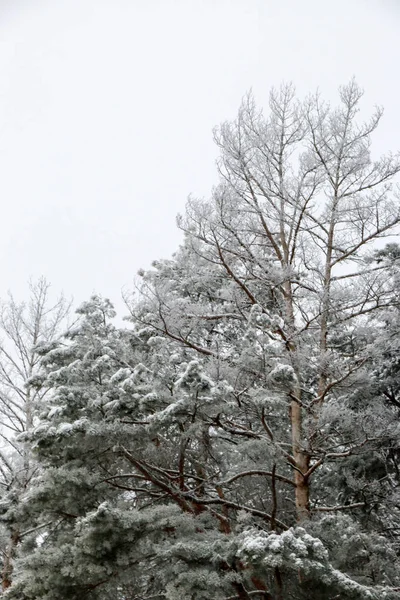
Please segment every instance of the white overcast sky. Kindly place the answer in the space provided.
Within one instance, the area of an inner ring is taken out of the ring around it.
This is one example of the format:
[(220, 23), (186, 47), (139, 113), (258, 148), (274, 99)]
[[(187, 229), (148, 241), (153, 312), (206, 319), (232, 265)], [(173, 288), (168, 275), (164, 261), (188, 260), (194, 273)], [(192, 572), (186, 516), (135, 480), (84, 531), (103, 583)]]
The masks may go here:
[(216, 151), (212, 141), (212, 127), (234, 116), (243, 95), (251, 86), (260, 104), (266, 103), (270, 87), (291, 79), (301, 95), (319, 88), (326, 97), (334, 102), (337, 86), (355, 76), (365, 91), (365, 107), (382, 104), (386, 113), (377, 137), (376, 147), (382, 151), (400, 149), (400, 0), (200, 0), (0, 0), (0, 248), (1, 260), (0, 297), (9, 289), (19, 296), (25, 293), (27, 279), (45, 275), (55, 287), (81, 302), (94, 291), (109, 297), (120, 306), (121, 287), (130, 285), (139, 267), (148, 267), (153, 259), (170, 256), (182, 239), (175, 225), (175, 215), (183, 210), (188, 194), (207, 197), (216, 179), (215, 168)]

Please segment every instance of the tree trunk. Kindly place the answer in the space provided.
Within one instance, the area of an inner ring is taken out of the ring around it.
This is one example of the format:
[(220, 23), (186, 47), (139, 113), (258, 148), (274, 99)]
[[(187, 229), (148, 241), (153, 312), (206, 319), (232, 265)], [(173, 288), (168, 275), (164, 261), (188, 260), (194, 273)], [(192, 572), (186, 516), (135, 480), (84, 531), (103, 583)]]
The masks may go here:
[(310, 497), (309, 482), (304, 476), (307, 472), (309, 468), (309, 464), (310, 460), (308, 455), (301, 446), (302, 422), (302, 409), (298, 402), (292, 399), (291, 406), (292, 444), (293, 444), (293, 456), (295, 460), (294, 478), (295, 488), (295, 498), (297, 518), (299, 523), (309, 518), (309, 501)]
[(2, 572), (2, 588), (3, 592), (11, 586), (12, 582), (13, 560), (14, 554), (19, 541), (19, 532), (13, 532), (10, 538), (10, 543), (6, 553), (5, 553)]
[(309, 518), (309, 499), (310, 494), (308, 481), (304, 476), (307, 472), (309, 468), (310, 458), (303, 445), (303, 409), (301, 405), (301, 375), (296, 354), (296, 349), (295, 336), (296, 330), (293, 306), (292, 286), (289, 281), (285, 284), (286, 307), (286, 319), (288, 324), (289, 340), (287, 345), (297, 380), (297, 383), (291, 393), (290, 414), (293, 458), (295, 462), (294, 466), (295, 500), (297, 521), (301, 522)]

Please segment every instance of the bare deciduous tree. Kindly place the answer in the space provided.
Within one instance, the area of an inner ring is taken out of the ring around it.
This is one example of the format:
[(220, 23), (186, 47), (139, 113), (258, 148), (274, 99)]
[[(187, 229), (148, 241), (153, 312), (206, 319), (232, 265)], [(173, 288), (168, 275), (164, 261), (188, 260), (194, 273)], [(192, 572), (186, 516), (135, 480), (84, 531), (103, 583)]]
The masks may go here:
[[(18, 439), (19, 434), (31, 431), (34, 424), (34, 407), (38, 400), (42, 398), (42, 392), (26, 384), (36, 374), (39, 360), (36, 348), (40, 344), (54, 341), (67, 326), (67, 319), (71, 303), (62, 295), (52, 304), (50, 294), (50, 285), (43, 277), (29, 284), (30, 295), (27, 302), (17, 302), (11, 293), (6, 301), (0, 304), (0, 436), (2, 441), (0, 455), (0, 482), (6, 497), (12, 495), (14, 502), (18, 500), (19, 495), (27, 489), (36, 469), (36, 464), (28, 445)], [(7, 540), (1, 549), (3, 557), (2, 588), (7, 589), (11, 583), (12, 559), (16, 546), (24, 535), (17, 523), (7, 522), (5, 536)]]

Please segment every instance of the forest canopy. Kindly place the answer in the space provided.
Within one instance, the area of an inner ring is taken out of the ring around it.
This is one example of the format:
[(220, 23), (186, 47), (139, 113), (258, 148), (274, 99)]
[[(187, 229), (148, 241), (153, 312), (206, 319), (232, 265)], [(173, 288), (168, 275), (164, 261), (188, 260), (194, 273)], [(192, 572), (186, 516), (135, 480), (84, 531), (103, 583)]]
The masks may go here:
[(115, 311), (110, 301), (96, 294), (81, 305), (72, 317), (69, 303), (62, 297), (51, 305), (46, 280), (32, 283), (29, 301), (20, 304), (12, 297), (1, 304), (0, 399), (2, 450), (0, 455), (2, 584), (4, 598), (23, 600), (239, 600), (400, 599), (400, 380), (399, 247), (396, 242), (400, 220), (399, 155), (371, 156), (371, 142), (383, 112), (379, 108), (363, 123), (359, 113), (363, 92), (353, 80), (339, 89), (338, 106), (330, 106), (317, 93), (299, 101), (291, 84), (271, 91), (266, 110), (259, 109), (251, 93), (245, 96), (235, 119), (216, 128), (218, 183), (207, 201), (190, 197), (178, 224), (185, 238), (173, 258), (156, 260), (150, 269), (140, 271), (136, 290), (126, 299), (126, 326), (114, 325)]

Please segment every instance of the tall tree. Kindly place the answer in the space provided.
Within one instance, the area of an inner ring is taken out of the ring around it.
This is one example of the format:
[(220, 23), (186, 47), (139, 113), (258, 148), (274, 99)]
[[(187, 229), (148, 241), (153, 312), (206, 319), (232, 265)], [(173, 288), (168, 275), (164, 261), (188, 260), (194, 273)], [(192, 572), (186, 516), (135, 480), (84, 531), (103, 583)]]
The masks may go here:
[[(371, 138), (383, 112), (378, 109), (367, 123), (359, 124), (356, 119), (362, 92), (354, 81), (340, 89), (340, 106), (333, 110), (316, 96), (309, 99), (302, 105), (296, 100), (292, 86), (285, 86), (270, 95), (270, 117), (264, 118), (250, 95), (246, 98), (235, 121), (221, 125), (215, 136), (221, 151), (219, 167), (222, 182), (215, 192), (212, 206), (189, 201), (187, 216), (179, 222), (189, 238), (202, 242), (204, 257), (222, 266), (232, 281), (246, 295), (250, 305), (259, 307), (263, 314), (270, 314), (269, 299), (260, 294), (256, 286), (269, 286), (273, 291), (276, 312), (283, 322), (277, 331), (286, 348), (285, 360), (292, 370), (293, 382), (288, 394), (290, 401), (290, 419), (297, 517), (300, 522), (310, 515), (310, 483), (316, 470), (327, 461), (336, 460), (335, 452), (330, 452), (331, 439), (320, 442), (324, 411), (331, 399), (356, 378), (365, 360), (361, 347), (354, 353), (350, 346), (344, 354), (337, 342), (337, 337), (352, 336), (366, 314), (383, 309), (392, 302), (392, 290), (386, 285), (387, 279), (384, 266), (371, 268), (363, 253), (371, 243), (393, 233), (400, 220), (399, 197), (393, 194), (392, 181), (400, 169), (398, 157), (387, 156), (373, 161), (370, 154)], [(340, 454), (355, 450), (341, 438), (334, 443), (343, 442)], [(368, 440), (361, 436), (360, 445)]]
[[(152, 275), (154, 288), (144, 285), (152, 310), (137, 317), (150, 327), (211, 361), (233, 362), (220, 339), (220, 332), (231, 327), (220, 323), (242, 322), (255, 325), (251, 349), (246, 348), (239, 366), (264, 378), (263, 388), (268, 387), (269, 399), (256, 418), (236, 420), (236, 435), (252, 437), (263, 434), (292, 467), (297, 522), (304, 523), (317, 514), (370, 511), (377, 499), (365, 492), (366, 480), (360, 480), (350, 494), (343, 503), (343, 491), (325, 483), (339, 467), (350, 475), (363, 456), (380, 454), (384, 440), (394, 435), (393, 414), (366, 402), (363, 411), (355, 409), (354, 396), (373, 394), (368, 385), (368, 368), (375, 349), (365, 329), (397, 300), (387, 264), (371, 263), (369, 249), (378, 240), (394, 233), (399, 222), (398, 192), (392, 181), (400, 169), (398, 157), (389, 156), (373, 161), (370, 153), (371, 137), (383, 113), (378, 109), (367, 123), (356, 122), (362, 93), (354, 81), (340, 89), (340, 107), (332, 109), (315, 96), (300, 105), (290, 85), (270, 94), (270, 117), (265, 118), (249, 95), (242, 104), (237, 119), (218, 128), (215, 136), (222, 153), (219, 165), (221, 180), (210, 203), (190, 199), (185, 217), (178, 220), (192, 252), (230, 282), (229, 292), (219, 295), (217, 289), (208, 290), (214, 311), (195, 311), (190, 300), (196, 293), (195, 283), (184, 301), (167, 278)], [(280, 420), (271, 425), (265, 415), (272, 414), (277, 418), (273, 397), (281, 402)], [(213, 348), (204, 336), (204, 322), (213, 323)], [(253, 392), (253, 386), (242, 385), (241, 407)], [(217, 424), (227, 431), (228, 427), (219, 413)], [(374, 420), (372, 411), (381, 410), (382, 421)], [(221, 298), (232, 301), (221, 312)], [(288, 449), (288, 432), (291, 436), (291, 453)], [(196, 280), (199, 270), (195, 268), (192, 279)]]

